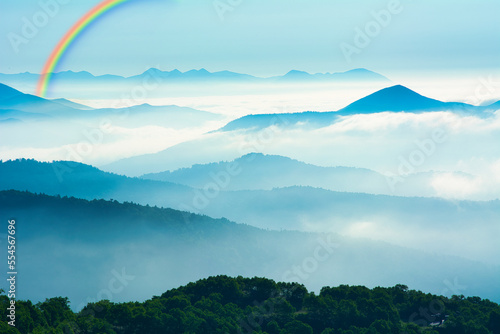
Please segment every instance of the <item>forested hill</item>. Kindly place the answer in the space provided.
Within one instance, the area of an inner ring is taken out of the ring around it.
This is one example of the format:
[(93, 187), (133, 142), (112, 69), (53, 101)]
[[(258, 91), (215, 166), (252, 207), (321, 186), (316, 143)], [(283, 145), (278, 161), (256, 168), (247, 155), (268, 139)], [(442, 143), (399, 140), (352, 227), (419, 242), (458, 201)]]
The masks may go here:
[(16, 303), (17, 320), (15, 328), (9, 327), (5, 319), (9, 301), (5, 295), (0, 296), (1, 321), (0, 328), (1, 333), (177, 333), (257, 333), (280, 334), (343, 334), (458, 333), (477, 334), (500, 333), (500, 305), (475, 297), (454, 296), (449, 298), (428, 294), (399, 285), (389, 288), (378, 288), (371, 289), (361, 286), (324, 287), (318, 295), (308, 291), (302, 284), (278, 283), (268, 279), (219, 276), (204, 279), (164, 293), (144, 302), (113, 303), (106, 300), (88, 304), (80, 313), (74, 313), (69, 307), (67, 298), (60, 297), (48, 299), (44, 302), (34, 305), (29, 301), (20, 301)]
[[(292, 281), (301, 283), (317, 292), (324, 286), (334, 286), (346, 283), (371, 287), (405, 284), (414, 289), (449, 296), (457, 294), (487, 298), (496, 302), (500, 301), (497, 285), (500, 269), (460, 258), (428, 253), (391, 245), (375, 240), (350, 238), (333, 233), (329, 234), (288, 231), (268, 231), (222, 219), (216, 219), (174, 210), (101, 200), (87, 200), (14, 191), (0, 191), (0, 221), (16, 219), (16, 237), (19, 243), (16, 253), (20, 275), (18, 298), (39, 302), (49, 297), (66, 296), (71, 300), (73, 310), (80, 311), (88, 302), (88, 297), (99, 299), (97, 293), (108, 285), (115, 270), (136, 277), (127, 283), (124, 289), (110, 298), (113, 302), (142, 301), (170, 289), (207, 277), (218, 275), (253, 277), (264, 277), (278, 281)], [(0, 258), (7, 258), (7, 247), (0, 247)], [(6, 289), (6, 280), (0, 287)]]

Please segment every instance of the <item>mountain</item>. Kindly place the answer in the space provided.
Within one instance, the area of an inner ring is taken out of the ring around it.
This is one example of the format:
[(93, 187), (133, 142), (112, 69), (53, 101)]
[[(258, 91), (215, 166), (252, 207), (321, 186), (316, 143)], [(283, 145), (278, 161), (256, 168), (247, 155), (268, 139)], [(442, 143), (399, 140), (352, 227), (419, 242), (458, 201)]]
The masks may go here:
[(154, 194), (159, 201), (155, 204), (163, 203), (167, 206), (191, 195), (192, 189), (188, 187), (172, 183), (147, 180), (142, 180), (104, 172), (94, 167), (80, 163), (68, 161), (61, 161), (48, 163), (22, 159), (13, 161), (5, 161), (0, 164), (0, 189), (5, 190), (13, 189), (57, 195), (73, 196), (89, 200), (94, 198), (113, 199), (124, 201), (131, 200), (135, 202), (147, 204), (150, 197), (147, 193)]
[(113, 125), (118, 126), (122, 126), (134, 128), (144, 126), (161, 126), (172, 129), (181, 129), (205, 125), (207, 122), (216, 121), (221, 122), (224, 118), (224, 116), (205, 111), (195, 109), (187, 107), (180, 107), (175, 105), (159, 106), (153, 106), (149, 104), (142, 104), (123, 108), (116, 109), (112, 108), (97, 109), (79, 112), (77, 117), (84, 118), (93, 118), (98, 119), (107, 118), (113, 121)]
[(270, 114), (253, 114), (244, 116), (230, 122), (219, 130), (225, 132), (239, 130), (261, 130), (273, 126), (278, 126), (284, 128), (293, 127), (299, 124), (307, 129), (313, 129), (329, 125), (336, 121), (341, 115), (334, 112), (309, 112)]
[(0, 119), (0, 123), (9, 125), (14, 124), (21, 124), (24, 122), (20, 120), (15, 118), (3, 118), (5, 119)]
[(232, 72), (228, 71), (210, 72), (203, 68), (199, 70), (191, 70), (184, 72), (177, 70), (167, 71), (163, 71), (155, 68), (151, 68), (141, 74), (134, 76), (128, 78), (129, 80), (148, 77), (159, 78), (163, 80), (182, 80), (187, 81), (194, 80), (192, 81), (204, 80), (256, 80), (260, 78), (249, 75)]
[[(259, 153), (250, 153), (232, 161), (227, 161), (205, 164), (196, 164), (191, 167), (157, 173), (144, 174), (141, 178), (159, 181), (166, 181), (185, 185), (191, 187), (201, 189), (218, 175), (227, 175), (231, 171), (231, 178), (224, 190), (271, 190), (275, 188), (298, 186), (307, 186), (342, 192), (350, 192), (404, 196), (437, 196), (436, 190), (432, 186), (433, 180), (442, 173), (436, 172), (419, 173), (406, 176), (405, 181), (398, 187), (390, 188), (386, 176), (368, 169), (338, 166), (334, 167), (321, 167), (276, 155), (266, 155)], [(467, 175), (457, 174), (457, 176), (467, 177)], [(446, 173), (454, 176), (457, 173)]]
[(384, 76), (378, 73), (362, 68), (350, 70), (348, 71), (335, 73), (317, 74), (317, 76), (321, 76), (334, 78), (340, 81), (374, 81), (387, 82), (391, 82), (391, 80)]
[(26, 112), (10, 109), (0, 109), (0, 120), (4, 121), (10, 119), (14, 119), (20, 121), (31, 121), (36, 120), (38, 121), (43, 120), (47, 120), (52, 119), (49, 115), (36, 113)]
[(13, 88), (6, 85), (0, 83), (0, 103), (2, 103), (5, 101), (7, 101), (14, 98), (17, 98), (23, 95), (21, 92)]
[(395, 85), (378, 91), (354, 102), (344, 108), (337, 111), (327, 112), (314, 112), (310, 111), (297, 113), (267, 114), (249, 115), (239, 118), (229, 123), (220, 129), (220, 131), (230, 131), (246, 129), (249, 130), (260, 130), (273, 125), (283, 127), (293, 127), (299, 124), (303, 127), (308, 128), (317, 128), (330, 125), (342, 117), (358, 114), (368, 114), (384, 112), (410, 112), (415, 113), (435, 111), (450, 111), (458, 113), (464, 113), (468, 115), (485, 116), (489, 115), (485, 111), (492, 108), (485, 107), (481, 107), (455, 102), (443, 102), (425, 97), (401, 85)]
[[(340, 191), (346, 191), (351, 183), (364, 184), (372, 184), (375, 188), (379, 182), (387, 187), (384, 176), (367, 169), (343, 167), (332, 167), (328, 168), (316, 166), (281, 156), (273, 155), (266, 155), (259, 153), (250, 153), (233, 161), (194, 165), (188, 168), (144, 175), (140, 178), (161, 181), (166, 181), (181, 184), (200, 189), (206, 184), (212, 181), (213, 176), (231, 173), (231, 181), (224, 190), (269, 190), (276, 188), (295, 186), (308, 186), (328, 188)], [(360, 188), (353, 188), (349, 191), (356, 191)]]
[[(261, 77), (225, 70), (212, 72), (203, 68), (184, 71), (174, 70), (167, 71), (156, 68), (151, 68), (141, 73), (125, 77), (114, 75), (94, 75), (85, 71), (76, 72), (70, 71), (57, 72), (52, 74), (50, 88), (47, 94), (74, 100), (122, 100), (138, 94), (148, 99), (163, 99), (167, 97), (191, 97), (230, 95), (257, 95), (275, 93), (279, 94), (288, 93), (292, 90), (303, 92), (307, 91), (316, 92), (320, 89), (324, 91), (340, 86), (344, 83), (351, 85), (356, 83), (378, 89), (391, 82), (380, 74), (363, 69), (357, 69), (340, 73), (319, 73), (311, 74), (304, 72), (304, 78), (293, 77), (294, 70), (287, 74), (270, 77)], [(5, 74), (0, 74), (0, 82), (22, 91), (32, 93), (36, 92), (40, 75), (31, 73)]]
[(26, 112), (41, 113), (64, 114), (70, 114), (75, 111), (75, 109), (54, 101), (52, 101), (33, 95), (23, 93), (6, 85), (0, 83), (0, 109), (13, 109)]
[(303, 71), (293, 70), (291, 70), (283, 76), (279, 77), (277, 77), (278, 79), (287, 80), (305, 80), (314, 79), (314, 75), (308, 73)]
[(85, 81), (90, 82), (99, 80), (100, 81), (121, 81), (125, 79), (124, 77), (120, 76), (106, 74), (106, 75), (95, 76), (87, 71), (82, 71), (76, 72), (69, 70), (68, 71), (64, 71), (52, 74), (51, 80), (72, 81), (78, 82), (81, 81)]
[(492, 108), (497, 109), (499, 109), (500, 107), (500, 101), (496, 101), (498, 102), (495, 102), (487, 106), (488, 109)]
[(272, 77), (272, 79), (283, 81), (316, 81), (320, 82), (325, 81), (341, 81), (346, 82), (353, 81), (364, 82), (362, 81), (383, 82), (390, 82), (390, 80), (384, 76), (369, 70), (361, 68), (355, 69), (344, 72), (330, 73), (321, 73), (311, 74), (304, 71), (292, 70), (283, 76)]
[[(195, 69), (183, 72), (176, 69), (171, 71), (163, 71), (156, 68), (151, 68), (140, 74), (127, 77), (113, 75), (94, 75), (86, 71), (75, 72), (73, 71), (64, 71), (52, 74), (51, 79), (62, 84), (67, 83), (78, 84), (79, 82), (87, 84), (112, 83), (120, 84), (127, 83), (140, 83), (146, 78), (156, 78), (163, 81), (202, 81), (239, 82), (243, 83), (248, 82), (273, 82), (277, 80), (282, 81), (303, 81), (301, 80), (322, 82), (329, 81), (371, 81), (390, 82), (390, 80), (380, 74), (364, 69), (354, 69), (346, 72), (330, 73), (320, 73), (312, 74), (302, 71), (292, 70), (282, 76), (275, 76), (266, 78), (228, 71), (226, 70), (222, 71), (210, 72), (203, 68), (196, 70)], [(39, 75), (27, 72), (16, 74), (0, 74), (0, 82), (2, 82), (16, 86), (35, 85), (39, 78)]]
[[(3, 118), (11, 117), (22, 120), (40, 120), (47, 119), (48, 116), (60, 119), (84, 119), (95, 118), (101, 120), (105, 118), (112, 121), (114, 126), (131, 126), (135, 127), (142, 126), (158, 125), (177, 129), (199, 125), (203, 124), (210, 121), (220, 121), (224, 117), (219, 115), (208, 112), (186, 107), (179, 107), (174, 105), (164, 106), (153, 106), (148, 104), (136, 105), (128, 107), (126, 103), (122, 101), (118, 108), (108, 108), (96, 109), (64, 99), (58, 99), (50, 100), (21, 92), (6, 85), (0, 84), (0, 110), (3, 110)], [(79, 75), (79, 73), (74, 73), (74, 75)]]
[(67, 100), (67, 99), (60, 98), (58, 99), (53, 99), (52, 101), (63, 105), (69, 107), (76, 109), (85, 110), (90, 110), (95, 109), (84, 105)]
[[(198, 189), (167, 182), (130, 178), (103, 172), (91, 166), (70, 162), (41, 163), (31, 160), (4, 161), (0, 166), (0, 190), (25, 190), (53, 195), (73, 196), (89, 200), (97, 198), (109, 200), (130, 201), (144, 205), (153, 205), (208, 215), (217, 218), (221, 217), (260, 228), (276, 230), (286, 229), (312, 232), (323, 231), (344, 233), (348, 235), (368, 237), (421, 250), (456, 255), (489, 263), (499, 264), (496, 254), (498, 250), (498, 218), (500, 214), (500, 201), (479, 202), (465, 201), (453, 201), (436, 198), (404, 197), (355, 193), (337, 192), (318, 188), (297, 186), (267, 190), (253, 190), (227, 191), (233, 177), (223, 174), (209, 175), (211, 180)], [(455, 243), (458, 238), (469, 247)]]
[(414, 112), (437, 111), (455, 110), (460, 108), (464, 110), (478, 108), (468, 104), (451, 102), (443, 102), (423, 96), (402, 85), (396, 85), (376, 92), (357, 101), (338, 111), (341, 115), (346, 115), (372, 113), (388, 111), (393, 112)]
[[(447, 295), (460, 294), (500, 300), (500, 296), (495, 284), (500, 269), (463, 259), (407, 249), (365, 239), (353, 239), (334, 234), (267, 231), (221, 219), (215, 219), (173, 210), (114, 201), (86, 200), (13, 191), (0, 191), (0, 219), (6, 222), (15, 218), (17, 240), (21, 246), (16, 248), (17, 268), (20, 274), (17, 299), (30, 299), (34, 302), (44, 301), (47, 296), (69, 296), (73, 308), (79, 310), (90, 301), (104, 298), (116, 302), (133, 300), (140, 301), (175, 287), (213, 275), (245, 276), (250, 277), (258, 276), (272, 279), (298, 282), (315, 291), (326, 285), (352, 284), (370, 286), (391, 286), (402, 283), (416, 289)], [(7, 247), (1, 247), (0, 256), (7, 257)], [(455, 285), (445, 285), (450, 279)], [(6, 280), (0, 287), (6, 288)]]
[[(125, 77), (114, 75), (108, 75), (110, 74), (96, 76), (87, 71), (81, 71), (77, 72), (69, 70), (68, 71), (64, 71), (52, 73), (51, 80), (57, 81), (68, 82), (74, 81), (85, 82), (87, 83), (91, 81), (108, 81), (112, 81), (116, 82), (121, 81), (125, 79)], [(27, 72), (22, 73), (8, 74), (0, 73), (0, 82), (6, 83), (10, 85), (21, 85), (21, 86), (29, 84), (37, 83), (40, 78), (40, 74), (33, 73)]]

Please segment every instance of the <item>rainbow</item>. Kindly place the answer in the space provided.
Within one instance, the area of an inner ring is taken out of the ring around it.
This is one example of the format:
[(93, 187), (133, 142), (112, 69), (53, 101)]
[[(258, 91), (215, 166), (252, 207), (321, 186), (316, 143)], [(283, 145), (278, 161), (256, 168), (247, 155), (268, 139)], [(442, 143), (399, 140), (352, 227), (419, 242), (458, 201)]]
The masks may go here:
[(105, 0), (94, 7), (75, 23), (66, 33), (53, 50), (46, 62), (42, 70), (37, 86), (37, 95), (43, 97), (45, 96), (52, 75), (59, 61), (69, 46), (83, 30), (87, 27), (100, 16), (111, 9), (129, 0)]

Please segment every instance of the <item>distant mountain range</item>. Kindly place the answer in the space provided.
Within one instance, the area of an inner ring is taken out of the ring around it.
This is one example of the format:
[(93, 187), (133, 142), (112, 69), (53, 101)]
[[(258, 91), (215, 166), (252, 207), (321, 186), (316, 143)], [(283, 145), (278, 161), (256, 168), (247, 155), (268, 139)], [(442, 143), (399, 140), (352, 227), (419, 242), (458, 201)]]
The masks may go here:
[[(151, 68), (141, 74), (127, 77), (112, 75), (105, 75), (95, 76), (88, 72), (84, 71), (77, 72), (71, 71), (65, 71), (52, 74), (51, 80), (58, 82), (85, 83), (94, 82), (92, 83), (129, 82), (139, 82), (145, 78), (157, 78), (158, 80), (173, 81), (186, 81), (190, 82), (203, 81), (256, 82), (289, 81), (365, 81), (374, 81), (389, 82), (391, 81), (382, 75), (366, 69), (354, 69), (346, 72), (328, 73), (320, 73), (312, 74), (302, 71), (293, 70), (282, 76), (276, 76), (264, 78), (250, 75), (227, 71), (210, 72), (203, 68), (199, 70), (191, 70), (184, 72), (177, 70), (167, 71), (163, 71), (156, 68)], [(11, 84), (33, 83), (39, 79), (39, 75), (32, 73), (27, 72), (16, 74), (0, 74), (0, 82)]]
[[(306, 134), (311, 130), (327, 127), (348, 117), (355, 115), (365, 115), (385, 112), (398, 113), (451, 112), (459, 115), (486, 118), (494, 115), (494, 111), (498, 110), (500, 101), (487, 106), (476, 106), (455, 102), (443, 102), (423, 96), (401, 85), (397, 85), (380, 90), (350, 104), (344, 108), (337, 111), (325, 112), (313, 112), (258, 114), (247, 115), (231, 121), (216, 131), (212, 131), (212, 135), (191, 141), (184, 142), (153, 154), (147, 154), (119, 160), (102, 167), (106, 170), (121, 173), (132, 176), (137, 176), (147, 173), (156, 173), (202, 162), (234, 159), (244, 154), (252, 152), (244, 149), (248, 143), (239, 147), (224, 144), (233, 138), (236, 142), (239, 135), (259, 136), (258, 131), (272, 127), (278, 131), (270, 130), (275, 136), (285, 136), (288, 132), (280, 130), (290, 130), (301, 129)], [(224, 137), (224, 135), (237, 137)], [(192, 158), (196, 154), (196, 159)]]
[(453, 102), (444, 102), (423, 96), (408, 88), (401, 85), (395, 85), (378, 91), (354, 102), (343, 108), (337, 111), (327, 112), (309, 112), (274, 114), (268, 114), (248, 115), (235, 120), (229, 123), (220, 130), (223, 131), (231, 131), (244, 129), (253, 130), (259, 130), (268, 127), (272, 125), (289, 127), (299, 124), (303, 126), (316, 128), (330, 125), (342, 117), (358, 114), (368, 114), (384, 112), (404, 112), (419, 113), (437, 111), (449, 111), (469, 115), (484, 117), (491, 115), (488, 111), (494, 111), (498, 109), (500, 101), (487, 106), (475, 106), (463, 103)]

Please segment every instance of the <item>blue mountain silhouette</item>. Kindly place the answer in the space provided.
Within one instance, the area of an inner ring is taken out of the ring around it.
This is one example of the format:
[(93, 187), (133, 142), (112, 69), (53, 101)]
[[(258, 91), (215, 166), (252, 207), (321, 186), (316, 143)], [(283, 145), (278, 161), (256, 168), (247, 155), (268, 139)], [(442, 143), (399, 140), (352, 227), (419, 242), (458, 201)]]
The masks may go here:
[(368, 114), (384, 112), (407, 112), (416, 113), (436, 111), (450, 111), (465, 114), (471, 114), (479, 116), (486, 116), (490, 114), (485, 111), (491, 110), (493, 106), (482, 107), (456, 102), (444, 102), (434, 99), (426, 97), (408, 88), (401, 85), (396, 85), (391, 87), (385, 88), (358, 100), (343, 108), (337, 111), (327, 112), (312, 112), (312, 111), (297, 113), (248, 115), (235, 120), (229, 123), (220, 130), (223, 131), (231, 131), (241, 129), (253, 129), (257, 130), (274, 125), (285, 126), (292, 126), (300, 122), (314, 128), (330, 125), (342, 116), (347, 116), (357, 114)]
[(474, 106), (462, 103), (454, 102), (444, 102), (434, 99), (426, 97), (402, 85), (396, 85), (378, 91), (354, 102), (344, 108), (337, 111), (345, 115), (350, 114), (369, 113), (389, 111), (393, 112), (414, 111), (427, 111), (453, 109), (464, 108), (462, 109), (474, 108)]

